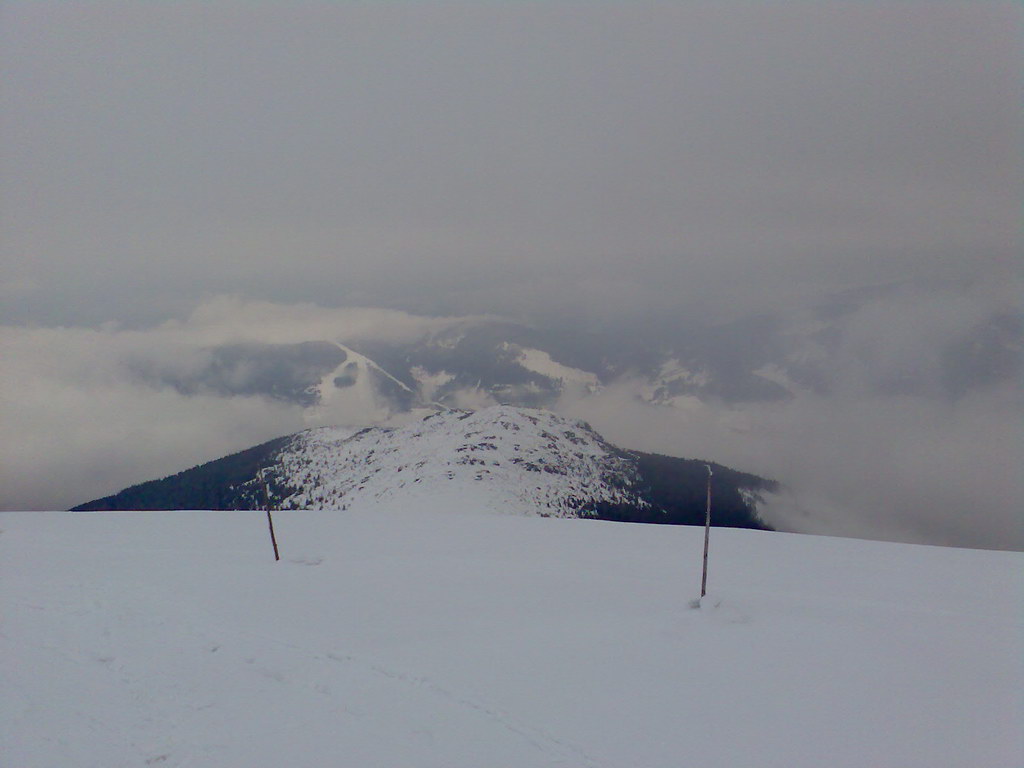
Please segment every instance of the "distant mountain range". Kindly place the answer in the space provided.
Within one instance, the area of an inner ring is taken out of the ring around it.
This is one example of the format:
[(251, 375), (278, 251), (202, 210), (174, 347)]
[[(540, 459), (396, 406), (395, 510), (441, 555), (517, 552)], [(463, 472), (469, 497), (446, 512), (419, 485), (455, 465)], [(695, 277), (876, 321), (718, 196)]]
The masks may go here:
[(308, 408), (361, 413), (359, 426), (378, 424), (392, 416), (422, 408), (479, 408), (498, 403), (555, 409), (563, 394), (586, 398), (617, 382), (630, 381), (639, 399), (652, 405), (685, 406), (695, 401), (735, 404), (784, 400), (805, 393), (826, 394), (852, 378), (874, 393), (957, 398), (983, 387), (1019, 378), (1024, 367), (1024, 314), (1000, 312), (963, 325), (954, 335), (942, 336), (926, 350), (915, 339), (895, 339), (905, 325), (922, 325), (928, 317), (912, 323), (901, 316), (887, 332), (884, 308), (875, 288), (840, 295), (818, 308), (757, 317), (717, 326), (592, 333), (546, 328), (487, 318), (456, 318), (432, 325), (432, 331), (398, 341), (379, 338), (316, 338), (285, 344), (253, 341), (216, 345), (198, 351), (184, 364), (138, 355), (127, 364), (132, 378), (151, 387), (173, 389), (185, 395), (259, 396)]
[(426, 498), (448, 500), (454, 510), (473, 508), (501, 513), (676, 524), (703, 524), (710, 466), (714, 525), (770, 529), (757, 510), (763, 494), (777, 490), (774, 482), (713, 463), (626, 451), (611, 445), (585, 423), (542, 410), (497, 405), (477, 411), (439, 410), (400, 428), (373, 427), (357, 432), (328, 426), (281, 438), (165, 478), (134, 486), (119, 493), (78, 506), (74, 510), (261, 509), (268, 500), (275, 509), (330, 509), (371, 508), (383, 500), (413, 509)]

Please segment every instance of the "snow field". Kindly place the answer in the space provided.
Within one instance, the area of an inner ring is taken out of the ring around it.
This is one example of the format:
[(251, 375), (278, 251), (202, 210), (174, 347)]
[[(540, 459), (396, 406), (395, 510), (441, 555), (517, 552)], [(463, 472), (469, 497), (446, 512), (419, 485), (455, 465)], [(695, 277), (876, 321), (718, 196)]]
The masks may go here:
[(702, 529), (474, 514), (432, 502), (412, 509), (362, 507), (345, 512), (279, 512), (274, 515), (283, 561), (274, 563), (264, 514), (253, 512), (88, 513), (5, 513), (0, 516), (0, 753), (4, 766), (448, 766), (650, 768), (674, 766), (1016, 766), (1022, 762), (1021, 554), (914, 546), (729, 529), (712, 531), (709, 596), (700, 610), (687, 607), (699, 588)]

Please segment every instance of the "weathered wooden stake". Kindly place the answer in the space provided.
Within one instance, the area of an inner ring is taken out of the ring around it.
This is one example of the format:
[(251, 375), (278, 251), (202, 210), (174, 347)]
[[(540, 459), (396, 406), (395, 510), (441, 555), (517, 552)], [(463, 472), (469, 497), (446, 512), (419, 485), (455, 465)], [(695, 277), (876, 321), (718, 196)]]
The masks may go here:
[(274, 552), (275, 562), (280, 560), (273, 523), (271, 512), (271, 506), (268, 488), (266, 482), (262, 468), (259, 472), (259, 476), (262, 486), (268, 522), (269, 530)]
[(711, 518), (711, 484), (712, 470), (710, 465), (705, 465), (708, 472), (707, 489), (705, 530), (703, 560), (703, 568), (701, 590), (701, 599), (705, 596), (706, 590), (708, 559), (709, 537)]

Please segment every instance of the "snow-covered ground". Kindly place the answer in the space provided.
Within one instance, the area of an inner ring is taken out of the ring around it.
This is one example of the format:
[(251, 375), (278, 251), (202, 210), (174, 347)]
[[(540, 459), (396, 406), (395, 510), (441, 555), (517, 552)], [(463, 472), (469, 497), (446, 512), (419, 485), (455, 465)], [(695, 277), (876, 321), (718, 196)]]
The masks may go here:
[(1022, 554), (926, 547), (738, 530), (713, 530), (709, 585), (713, 597), (697, 610), (687, 606), (700, 584), (701, 529), (480, 514), (431, 508), (279, 513), (274, 517), (283, 560), (273, 563), (265, 515), (256, 512), (10, 513), (0, 514), (0, 729), (0, 763), (11, 768), (153, 766), (518, 768), (538, 766), (640, 768), (707, 766), (1020, 766), (1022, 762)]

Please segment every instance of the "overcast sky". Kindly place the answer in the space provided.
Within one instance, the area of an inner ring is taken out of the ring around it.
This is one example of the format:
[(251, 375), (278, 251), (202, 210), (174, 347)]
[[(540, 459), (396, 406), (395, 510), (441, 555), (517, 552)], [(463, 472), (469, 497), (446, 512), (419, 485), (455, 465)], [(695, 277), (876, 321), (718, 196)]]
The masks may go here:
[[(671, 326), (802, 306), (848, 288), (906, 281), (937, 286), (933, 295), (859, 317), (860, 345), (849, 353), (863, 374), (865, 352), (900, 356), (940, 348), (944, 330), (960, 332), (990, 311), (1020, 307), (1024, 116), (1020, 111), (1024, 6), (991, 2), (821, 2), (602, 2), (120, 3), (0, 2), (0, 462), (1, 508), (80, 502), (78, 487), (114, 490), (305, 426), (299, 411), (250, 399), (186, 398), (117, 379), (118, 361), (140, 349), (173, 349), (233, 338), (258, 324), (264, 340), (305, 340), (336, 326), (406, 334), (430, 321), (351, 308), (380, 307), (423, 315), (483, 313), (609, 329)], [(1020, 453), (1020, 392), (1001, 391), (958, 405), (865, 399), (850, 386), (842, 398), (725, 414), (715, 411), (668, 419), (635, 410), (627, 388), (588, 402), (561, 404), (632, 447), (691, 453), (806, 484), (826, 509), (839, 498), (877, 511), (882, 497), (902, 492), (903, 522), (886, 531), (897, 537), (971, 544), (953, 515), (980, 498), (997, 513), (984, 545), (1019, 527), (1020, 483), (1007, 468)], [(888, 473), (891, 480), (864, 496), (864, 473)], [(827, 451), (815, 449), (835, 433), (848, 436)], [(918, 521), (946, 502), (945, 518)], [(746, 424), (746, 440), (728, 425), (738, 417)], [(869, 515), (853, 533), (877, 532)]]
[(0, 33), (3, 225), (0, 322), (47, 324), (150, 323), (187, 312), (202, 299), (222, 292), (287, 302), (397, 307), (425, 312), (558, 313), (592, 320), (643, 312), (729, 311), (739, 305), (764, 307), (826, 289), (895, 280), (1008, 274), (1020, 250), (1020, 43), (1024, 13), (1016, 3), (905, 1), (889, 3), (455, 3), (2, 3)]

